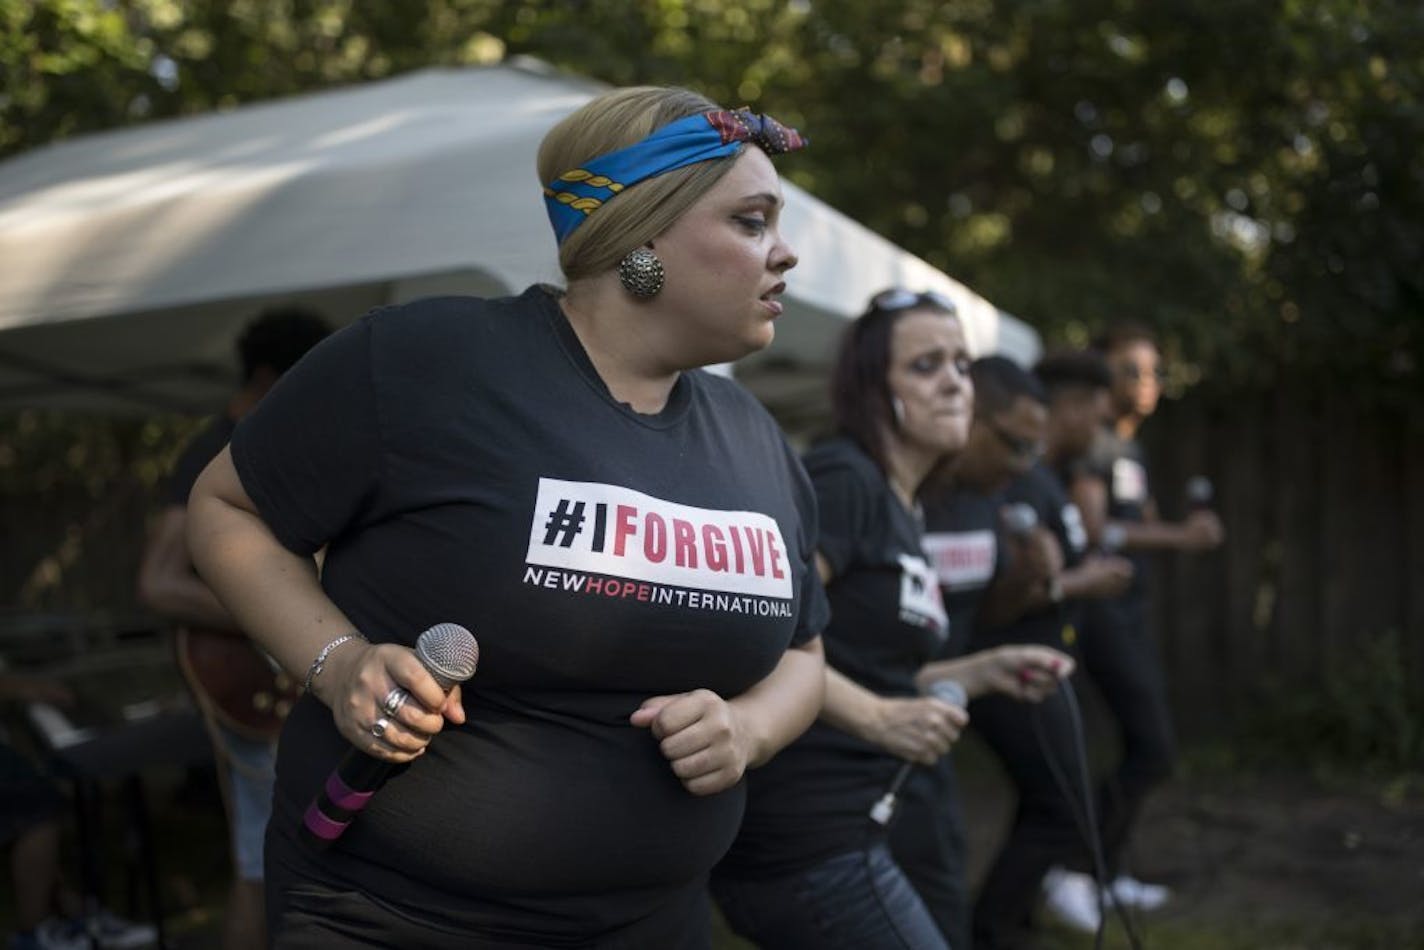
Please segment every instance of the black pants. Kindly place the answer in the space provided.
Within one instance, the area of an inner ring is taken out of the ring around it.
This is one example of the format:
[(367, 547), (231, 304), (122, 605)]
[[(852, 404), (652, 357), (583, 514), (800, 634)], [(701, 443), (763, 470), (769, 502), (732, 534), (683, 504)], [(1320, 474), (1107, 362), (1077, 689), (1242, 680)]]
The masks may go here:
[(1086, 794), (1073, 731), (1070, 706), (1060, 690), (1040, 704), (1026, 704), (996, 694), (975, 701), (970, 707), (971, 725), (984, 737), (1003, 765), (1019, 796), (1010, 831), (986, 876), (973, 910), (973, 937), (975, 950), (998, 950), (1022, 946), (1045, 872), (1056, 864), (1075, 863), (1086, 851), (1086, 843), (1075, 810), (1060, 783), (1065, 781), (1079, 803)]
[(1175, 739), (1170, 714), (1165, 677), (1157, 646), (1146, 631), (1144, 605), (1140, 598), (1094, 604), (1085, 614), (1080, 646), (1083, 667), (1104, 698), (1117, 724), (1123, 755), (1118, 767), (1099, 788), (1098, 801), (1105, 859), (1110, 876), (1118, 873), (1130, 835), (1148, 793), (1170, 776), (1175, 756)]
[[(405, 947), (427, 950), (492, 950), (576, 948), (588, 950), (711, 950), (711, 918), (705, 878), (666, 887), (666, 898), (642, 918), (613, 926), (599, 925), (591, 932), (580, 932), (571, 922), (596, 920), (605, 905), (623, 899), (620, 893), (568, 895), (558, 900), (540, 896), (488, 895), (482, 901), (470, 895), (443, 895), (435, 891), (414, 894), (425, 903), (421, 908), (410, 907), (411, 888), (404, 882), (395, 889), (406, 902), (398, 904), (388, 894), (344, 884), (333, 877), (332, 867), (342, 856), (331, 852), (315, 853), (274, 826), (268, 828), (265, 852), (266, 913), (273, 950), (358, 950)], [(383, 883), (388, 884), (392, 873), (383, 872)], [(289, 814), (286, 827), (297, 825)]]
[(285, 888), (281, 894), (282, 907), (272, 939), (273, 950), (374, 950), (397, 947), (426, 948), (430, 950), (510, 950), (516, 948), (578, 947), (605, 950), (710, 950), (710, 904), (701, 886), (680, 898), (680, 905), (659, 912), (658, 917), (618, 933), (591, 936), (585, 940), (551, 943), (543, 938), (504, 934), (475, 934), (418, 920), (400, 912), (364, 893), (301, 882)]
[(952, 950), (970, 950), (970, 913), (967, 884), (967, 853), (964, 821), (951, 754), (945, 755), (934, 766), (914, 769), (902, 790), (896, 816), (890, 830), (889, 839), (891, 854), (923, 901)]

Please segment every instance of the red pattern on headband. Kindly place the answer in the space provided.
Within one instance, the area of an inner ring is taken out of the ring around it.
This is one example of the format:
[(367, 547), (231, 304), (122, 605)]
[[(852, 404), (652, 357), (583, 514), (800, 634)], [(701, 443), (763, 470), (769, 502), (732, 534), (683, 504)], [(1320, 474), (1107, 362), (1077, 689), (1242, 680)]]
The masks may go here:
[(705, 113), (707, 121), (721, 134), (723, 145), (734, 141), (752, 142), (769, 154), (781, 154), (797, 150), (806, 146), (808, 142), (797, 130), (783, 125), (772, 117), (754, 113), (745, 107), (734, 111), (722, 110)]

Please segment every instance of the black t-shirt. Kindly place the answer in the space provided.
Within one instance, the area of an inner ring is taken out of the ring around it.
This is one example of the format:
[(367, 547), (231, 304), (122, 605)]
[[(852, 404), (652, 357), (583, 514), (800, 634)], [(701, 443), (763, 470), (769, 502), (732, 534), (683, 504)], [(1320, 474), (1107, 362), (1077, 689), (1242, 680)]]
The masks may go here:
[[(1002, 498), (1004, 504), (1024, 503), (1033, 508), (1040, 526), (1046, 527), (1054, 536), (1063, 551), (1064, 567), (1071, 568), (1081, 563), (1087, 552), (1087, 539), (1080, 512), (1068, 498), (1065, 488), (1049, 467), (1041, 462), (1010, 483)], [(1066, 630), (1075, 623), (1076, 605), (1065, 603), (1046, 605), (1005, 625), (976, 627), (973, 640), (975, 650), (1006, 643), (1037, 643), (1062, 649), (1072, 647), (1072, 637)], [(1011, 556), (1017, 541), (1001, 534), (1000, 542)]]
[[(1076, 470), (1101, 481), (1107, 491), (1107, 517), (1114, 521), (1142, 524), (1151, 494), (1144, 453), (1137, 441), (1122, 438), (1110, 430), (1101, 429), (1089, 454)], [(1129, 589), (1116, 600), (1124, 607), (1138, 607), (1145, 599), (1149, 560), (1145, 551), (1128, 549), (1118, 553), (1132, 560), (1135, 572)]]
[(998, 538), (1000, 498), (997, 494), (986, 494), (958, 486), (951, 486), (926, 495), (923, 500), (926, 531), (922, 546), (937, 576), (949, 621), (950, 636), (946, 656), (961, 656), (968, 648), (977, 612), (986, 590), (1004, 562), (1004, 549)]
[(296, 843), (301, 814), (346, 748), (327, 708), (310, 696), (297, 703), (281, 738), (270, 843), (301, 872), (337, 886), (354, 886), (425, 919), (550, 945), (614, 933), (653, 913), (661, 899), (703, 876), (732, 842), (744, 807), (744, 786), (701, 798), (683, 789), (649, 731), (629, 726), (628, 717), (647, 697), (704, 688), (735, 697), (769, 674), (788, 647), (817, 635), (828, 614), (812, 558), (816, 502), (805, 473), (762, 407), (734, 382), (699, 371), (681, 374), (662, 413), (642, 416), (612, 398), (552, 296), (535, 287), (515, 299), (440, 298), (376, 311), (317, 345), (236, 429), (231, 451), (243, 485), (282, 544), (305, 555), (329, 542), (321, 583), (330, 597), (371, 641), (411, 644), (422, 630), (445, 620), (467, 626), (480, 641), (480, 668), (463, 693), (468, 723), (443, 730), (423, 757), (391, 779), (332, 850), (314, 859)]
[[(923, 664), (943, 653), (948, 624), (937, 584), (920, 546), (922, 529), (916, 516), (906, 509), (874, 462), (853, 441), (841, 438), (818, 445), (804, 458), (820, 508), (820, 532), (816, 546), (834, 570), (827, 590), (833, 617), (823, 636), (828, 665), (880, 696), (906, 697), (917, 695), (913, 676)], [(828, 856), (863, 846), (874, 827), (867, 814), (885, 792), (901, 762), (888, 752), (819, 721), (769, 763), (750, 774), (748, 808), (742, 831), (720, 871), (737, 875), (778, 874), (809, 866)]]
[(194, 484), (204, 469), (231, 439), (236, 424), (227, 414), (216, 418), (192, 438), (175, 463), (162, 495), (165, 504), (172, 506), (186, 506)]

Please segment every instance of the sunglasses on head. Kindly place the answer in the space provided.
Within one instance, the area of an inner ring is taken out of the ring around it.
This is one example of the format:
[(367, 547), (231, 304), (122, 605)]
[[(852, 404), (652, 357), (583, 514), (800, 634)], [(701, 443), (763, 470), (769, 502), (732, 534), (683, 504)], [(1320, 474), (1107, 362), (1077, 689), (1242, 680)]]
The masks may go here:
[(957, 313), (957, 306), (950, 298), (936, 291), (927, 291), (918, 293), (902, 288), (892, 288), (876, 294), (871, 298), (870, 305), (873, 310), (889, 313), (927, 305), (953, 315)]

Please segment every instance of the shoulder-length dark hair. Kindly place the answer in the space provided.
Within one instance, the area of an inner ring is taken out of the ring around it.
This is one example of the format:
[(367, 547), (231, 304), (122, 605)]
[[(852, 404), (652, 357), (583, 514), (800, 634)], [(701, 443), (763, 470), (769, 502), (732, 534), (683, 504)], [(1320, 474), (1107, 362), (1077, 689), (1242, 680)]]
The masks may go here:
[[(882, 470), (886, 471), (886, 436), (897, 427), (888, 380), (891, 344), (894, 326), (906, 314), (922, 309), (935, 310), (958, 320), (955, 312), (922, 297), (912, 305), (886, 310), (872, 303), (868, 310), (850, 324), (843, 333), (831, 378), (831, 395), (833, 419), (837, 433), (855, 440)], [(885, 295), (877, 294), (875, 300)]]

